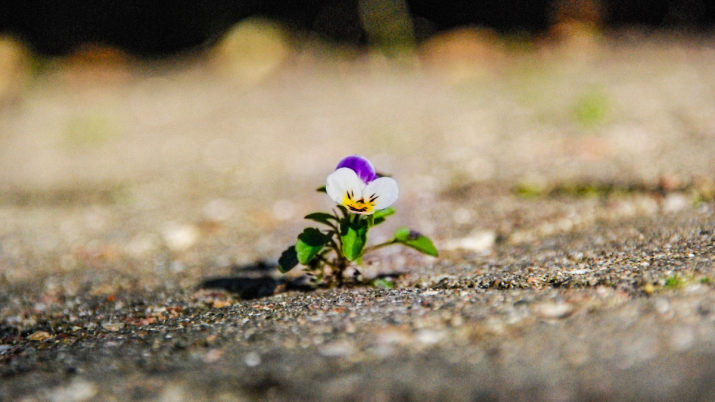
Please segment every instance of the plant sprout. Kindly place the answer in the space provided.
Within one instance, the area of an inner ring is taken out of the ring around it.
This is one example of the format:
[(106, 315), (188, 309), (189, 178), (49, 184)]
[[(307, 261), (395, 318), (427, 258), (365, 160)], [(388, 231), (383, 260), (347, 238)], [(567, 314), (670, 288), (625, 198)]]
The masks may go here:
[[(392, 178), (377, 173), (371, 163), (364, 157), (353, 155), (341, 160), (334, 171), (326, 178), (326, 185), (317, 190), (326, 193), (337, 204), (332, 213), (318, 212), (309, 214), (304, 218), (325, 225), (324, 230), (308, 226), (297, 238), (297, 242), (284, 251), (279, 260), (279, 271), (286, 273), (300, 264), (304, 266), (304, 270), (318, 282), (339, 286), (343, 284), (345, 270), (352, 264), (361, 264), (364, 254), (390, 245), (399, 244), (412, 248), (422, 253), (436, 257), (438, 253), (431, 240), (425, 236), (408, 228), (399, 228), (390, 240), (375, 245), (367, 246), (369, 229), (384, 222), (388, 217), (396, 212), (392, 204), (397, 200), (399, 193), (397, 182)], [(381, 286), (392, 286), (382, 281)]]

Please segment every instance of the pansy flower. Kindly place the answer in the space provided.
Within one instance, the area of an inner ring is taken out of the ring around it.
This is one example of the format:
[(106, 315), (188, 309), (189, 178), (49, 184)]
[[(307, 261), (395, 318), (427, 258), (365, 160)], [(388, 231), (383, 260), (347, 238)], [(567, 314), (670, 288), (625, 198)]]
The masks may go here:
[(339, 162), (335, 171), (328, 176), (326, 183), (326, 191), (332, 200), (348, 209), (351, 213), (370, 215), (376, 211), (387, 208), (398, 199), (398, 186), (396, 181), (389, 177), (378, 177), (372, 164), (364, 157), (354, 155), (345, 158)]

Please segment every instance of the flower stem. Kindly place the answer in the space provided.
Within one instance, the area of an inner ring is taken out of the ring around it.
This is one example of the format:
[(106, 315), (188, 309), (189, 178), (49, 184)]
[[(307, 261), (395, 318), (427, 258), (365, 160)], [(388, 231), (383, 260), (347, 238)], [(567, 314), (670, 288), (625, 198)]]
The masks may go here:
[(375, 245), (371, 246), (365, 248), (364, 253), (365, 254), (372, 251), (398, 243), (398, 241), (394, 239)]
[(325, 255), (319, 255), (318, 258), (325, 264), (331, 267), (337, 269), (338, 267), (334, 264), (335, 263), (328, 260), (328, 259), (323, 256)]

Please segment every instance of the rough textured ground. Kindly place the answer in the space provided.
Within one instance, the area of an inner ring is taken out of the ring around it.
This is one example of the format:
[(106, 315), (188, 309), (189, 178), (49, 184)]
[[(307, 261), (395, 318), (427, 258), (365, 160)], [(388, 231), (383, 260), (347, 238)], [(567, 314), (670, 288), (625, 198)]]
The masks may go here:
[[(692, 39), (613, 37), (544, 45), (519, 53), (469, 34), (424, 46), (419, 65), (405, 60), (393, 65), (378, 57), (327, 59), (311, 49), (276, 50), (280, 61), (251, 76), (257, 65), (230, 65), (231, 59), (185, 61), (172, 66), (99, 65), (73, 59), (40, 73), (28, 87), (3, 101), (0, 117), (0, 400), (26, 401), (197, 400), (514, 401), (715, 400), (715, 346), (715, 76), (711, 73), (715, 52), (711, 44)], [(398, 213), (371, 235), (374, 241), (386, 238), (395, 227), (407, 225), (432, 236), (442, 254), (435, 260), (404, 249), (387, 248), (365, 259), (364, 277), (386, 276), (396, 281), (395, 289), (379, 289), (357, 284), (340, 289), (311, 289), (277, 273), (274, 261), (304, 225), (302, 215), (332, 206), (325, 195), (314, 192), (341, 157), (361, 153), (401, 183)]]

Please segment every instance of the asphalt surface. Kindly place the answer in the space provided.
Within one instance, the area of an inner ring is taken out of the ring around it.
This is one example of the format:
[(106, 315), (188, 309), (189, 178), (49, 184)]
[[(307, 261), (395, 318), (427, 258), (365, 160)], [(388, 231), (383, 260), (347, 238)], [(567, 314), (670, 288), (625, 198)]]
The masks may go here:
[[(292, 49), (256, 81), (210, 60), (184, 60), (173, 65), (97, 64), (71, 59), (34, 77), (31, 85), (5, 99), (0, 116), (0, 400), (25, 401), (253, 401), (342, 400), (368, 401), (609, 401), (614, 400), (715, 401), (715, 201), (715, 77), (709, 71), (715, 53), (710, 44), (693, 39), (613, 37), (547, 45), (520, 53), (471, 37), (452, 41), (478, 60), (454, 58), (449, 46), (436, 41), (431, 50), (448, 62), (436, 63), (433, 54), (421, 54), (420, 66), (403, 61), (393, 64), (379, 57), (327, 56), (311, 49)], [(396, 214), (370, 234), (373, 241), (385, 240), (396, 227), (409, 226), (434, 238), (441, 255), (434, 259), (397, 246), (366, 256), (360, 279), (340, 288), (313, 287), (296, 272), (282, 277), (274, 263), (305, 225), (303, 214), (332, 207), (326, 195), (314, 192), (341, 158), (355, 152), (371, 158), (380, 171), (392, 173), (402, 188)], [(370, 287), (370, 278), (393, 280), (394, 289)]]

